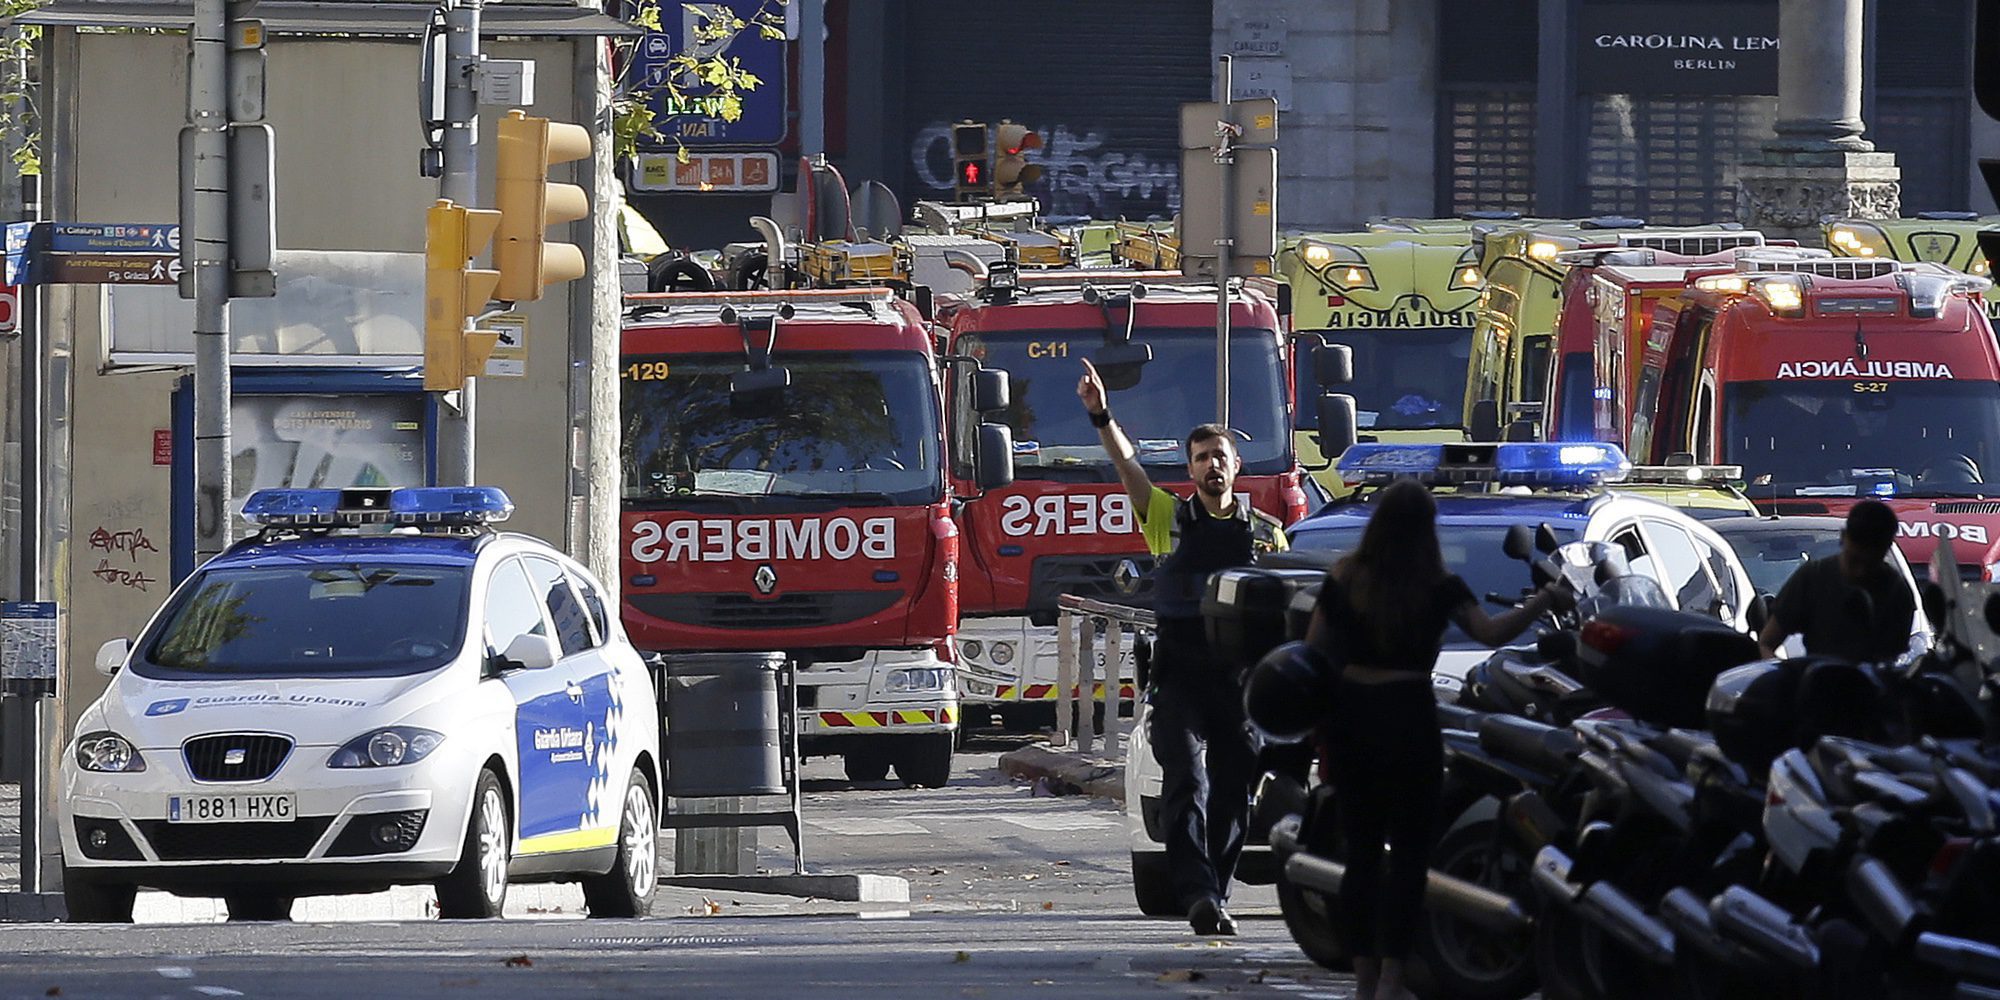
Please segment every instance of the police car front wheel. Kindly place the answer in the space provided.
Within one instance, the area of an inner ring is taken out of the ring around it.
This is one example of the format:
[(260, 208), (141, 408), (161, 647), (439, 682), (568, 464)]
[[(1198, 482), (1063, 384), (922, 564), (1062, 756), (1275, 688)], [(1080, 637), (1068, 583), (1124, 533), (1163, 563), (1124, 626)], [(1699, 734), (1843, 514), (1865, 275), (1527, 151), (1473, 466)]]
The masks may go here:
[(64, 895), (68, 921), (75, 923), (132, 923), (137, 888), (135, 885), (99, 881), (76, 869), (64, 869)]
[(487, 919), (502, 916), (507, 888), (507, 870), (511, 855), (511, 825), (501, 781), (491, 770), (482, 770), (477, 784), (460, 859), (452, 872), (436, 883), (440, 916), (449, 919)]

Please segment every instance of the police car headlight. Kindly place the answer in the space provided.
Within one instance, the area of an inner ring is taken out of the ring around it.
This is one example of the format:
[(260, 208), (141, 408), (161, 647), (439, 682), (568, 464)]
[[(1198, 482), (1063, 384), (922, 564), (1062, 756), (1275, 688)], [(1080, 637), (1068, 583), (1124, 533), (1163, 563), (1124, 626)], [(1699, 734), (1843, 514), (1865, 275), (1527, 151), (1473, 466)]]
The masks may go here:
[(891, 671), (887, 678), (886, 689), (891, 692), (937, 691), (943, 689), (946, 683), (947, 671), (940, 668), (908, 668)]
[(414, 727), (387, 727), (362, 734), (347, 742), (329, 758), (327, 766), (333, 768), (358, 768), (395, 766), (420, 761), (442, 743), (444, 736), (436, 732)]
[(984, 646), (980, 640), (966, 640), (960, 642), (959, 647), (961, 654), (968, 659), (980, 659), (984, 650)]
[(994, 642), (990, 650), (990, 657), (993, 663), (1003, 666), (1007, 665), (1014, 658), (1015, 648), (1013, 642)]
[(79, 738), (76, 744), (76, 761), (83, 770), (97, 772), (132, 773), (146, 771), (146, 765), (137, 748), (119, 734), (101, 730)]

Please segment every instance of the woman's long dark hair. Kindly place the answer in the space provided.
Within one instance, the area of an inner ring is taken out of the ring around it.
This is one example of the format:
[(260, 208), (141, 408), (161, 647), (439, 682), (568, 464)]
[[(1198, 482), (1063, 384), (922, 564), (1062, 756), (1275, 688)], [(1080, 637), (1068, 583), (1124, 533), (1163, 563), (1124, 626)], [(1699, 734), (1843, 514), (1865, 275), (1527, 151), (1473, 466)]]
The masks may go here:
[(1398, 637), (1417, 625), (1432, 605), (1435, 588), (1446, 575), (1436, 529), (1436, 507), (1429, 490), (1415, 480), (1401, 479), (1384, 488), (1375, 500), (1375, 510), (1363, 531), (1358, 547), (1337, 562), (1332, 574), (1345, 588), (1358, 625), (1368, 628), (1379, 649), (1399, 646)]

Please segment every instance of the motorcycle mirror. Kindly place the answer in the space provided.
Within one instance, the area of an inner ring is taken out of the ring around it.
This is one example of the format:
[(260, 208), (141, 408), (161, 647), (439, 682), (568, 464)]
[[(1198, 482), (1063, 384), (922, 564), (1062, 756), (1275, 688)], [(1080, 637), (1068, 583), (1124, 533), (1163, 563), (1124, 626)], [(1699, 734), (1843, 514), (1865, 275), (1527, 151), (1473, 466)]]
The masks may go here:
[(1537, 550), (1545, 554), (1554, 553), (1560, 546), (1559, 540), (1551, 528), (1545, 522), (1536, 526), (1534, 540)]
[(1508, 527), (1503, 538), (1503, 551), (1509, 558), (1519, 561), (1530, 561), (1534, 553), (1534, 534), (1525, 524), (1515, 524)]

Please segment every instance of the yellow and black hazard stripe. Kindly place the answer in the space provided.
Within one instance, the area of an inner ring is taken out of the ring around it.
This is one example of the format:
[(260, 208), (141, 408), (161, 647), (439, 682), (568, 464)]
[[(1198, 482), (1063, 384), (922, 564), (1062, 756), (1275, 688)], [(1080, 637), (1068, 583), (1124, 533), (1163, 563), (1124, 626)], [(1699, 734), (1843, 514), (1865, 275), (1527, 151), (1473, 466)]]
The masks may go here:
[[(1010, 685), (1000, 685), (997, 690), (997, 697), (1001, 700), (1030, 701), (1054, 701), (1058, 695), (1058, 686), (1054, 684), (1031, 684), (1021, 687)], [(1135, 687), (1129, 683), (1121, 683), (1119, 698), (1128, 700), (1135, 698)], [(1103, 682), (1097, 682), (1094, 686), (1092, 700), (1103, 700), (1105, 687)], [(1079, 696), (1080, 686), (1072, 688), (1073, 697)]]
[(821, 711), (817, 713), (820, 724), (827, 728), (891, 728), (903, 725), (925, 725), (950, 724), (958, 722), (958, 711), (954, 706), (935, 709), (901, 709), (882, 711)]

